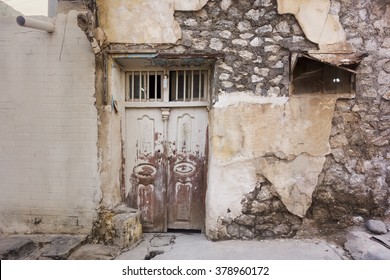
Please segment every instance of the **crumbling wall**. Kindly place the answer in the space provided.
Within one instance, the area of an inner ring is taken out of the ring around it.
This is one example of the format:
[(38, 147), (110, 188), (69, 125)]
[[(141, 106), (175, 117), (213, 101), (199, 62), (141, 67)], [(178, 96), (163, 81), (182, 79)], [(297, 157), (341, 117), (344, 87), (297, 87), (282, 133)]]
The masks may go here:
[(90, 233), (100, 198), (97, 156), (97, 124), (95, 102), (95, 72), (94, 57), (90, 44), (77, 25), (77, 11), (66, 14), (59, 14), (55, 20), (56, 30), (53, 34), (42, 31), (24, 28), (17, 25), (14, 17), (1, 17), (0, 50), (0, 88), (0, 232), (7, 233)]
[[(200, 11), (187, 12), (175, 11), (174, 18), (182, 31), (178, 41), (156, 41), (153, 36), (138, 36), (136, 41), (130, 40), (126, 30), (122, 30), (120, 44), (110, 44), (109, 50), (131, 52), (154, 51), (158, 53), (181, 54), (222, 54), (224, 58), (216, 61), (213, 85), (214, 96), (210, 112), (208, 184), (206, 198), (206, 233), (211, 239), (292, 237), (299, 231), (307, 230), (308, 225), (314, 225), (324, 234), (334, 229), (347, 226), (366, 217), (381, 217), (388, 214), (389, 206), (389, 116), (389, 42), (385, 39), (389, 32), (389, 17), (390, 9), (387, 1), (323, 1), (326, 5), (326, 15), (337, 21), (336, 36), (329, 29), (325, 36), (316, 40), (308, 39), (300, 26), (307, 27), (292, 14), (278, 14), (277, 0), (209, 0)], [(350, 51), (351, 46), (357, 51), (370, 53), (358, 69), (356, 98), (337, 100), (337, 96), (309, 95), (297, 96), (289, 95), (289, 56), (292, 51), (317, 50), (321, 45), (332, 51)], [(109, 42), (119, 42), (109, 37), (109, 28), (103, 26)], [(306, 4), (305, 8), (312, 7), (315, 1), (299, 1)], [(309, 9), (305, 9), (305, 14), (312, 19), (312, 15)], [(349, 9), (357, 4), (358, 9)], [(140, 1), (140, 5), (149, 1)], [(117, 27), (106, 23), (111, 28)]]
[(354, 9), (350, 9), (351, 1), (336, 1), (339, 5), (341, 23), (345, 26), (347, 37), (357, 51), (363, 51), (369, 54), (363, 61), (358, 70), (356, 98), (351, 100), (339, 100), (336, 104), (336, 109), (332, 123), (332, 131), (330, 139), (331, 154), (327, 156), (324, 168), (319, 177), (319, 183), (314, 193), (312, 206), (309, 212), (309, 218), (316, 222), (321, 233), (332, 233), (347, 226), (361, 222), (368, 217), (381, 218), (389, 215), (390, 198), (389, 194), (390, 180), (390, 103), (389, 99), (390, 85), (390, 1), (358, 1), (354, 5)]
[[(291, 51), (317, 50), (318, 46), (311, 43), (306, 37), (295, 17), (291, 15), (279, 15), (276, 1), (223, 0), (210, 2), (199, 12), (176, 14), (183, 31), (181, 45), (174, 48), (174, 52), (222, 52), (225, 56), (224, 60), (217, 63), (218, 85), (218, 95), (210, 116), (211, 138), (208, 193), (206, 197), (207, 233), (210, 238), (265, 238), (283, 236), (291, 236), (313, 222), (323, 232), (349, 225), (355, 220), (363, 220), (353, 216), (382, 217), (389, 208), (388, 175), (389, 171), (388, 128), (388, 74), (386, 66), (389, 58), (388, 43), (385, 38), (388, 31), (386, 15), (389, 11), (388, 4), (379, 1), (359, 2), (360, 9), (350, 11), (351, 1), (330, 1), (329, 14), (335, 17), (340, 16), (340, 21), (345, 30), (346, 38), (358, 52), (370, 52), (358, 70), (356, 99), (346, 100), (327, 99), (320, 96), (316, 98), (327, 107), (326, 113), (308, 97), (302, 97), (300, 105), (296, 104), (295, 97), (283, 98), (288, 95), (288, 56)], [(335, 45), (341, 47), (340, 51), (346, 51), (348, 45), (343, 38)], [(312, 110), (309, 114), (302, 114), (303, 103)], [(319, 151), (315, 158), (308, 147), (309, 143), (313, 143), (313, 150)], [(322, 141), (317, 141), (318, 131), (323, 132)], [(363, 33), (369, 21), (369, 32)], [(337, 29), (341, 38), (344, 30)]]

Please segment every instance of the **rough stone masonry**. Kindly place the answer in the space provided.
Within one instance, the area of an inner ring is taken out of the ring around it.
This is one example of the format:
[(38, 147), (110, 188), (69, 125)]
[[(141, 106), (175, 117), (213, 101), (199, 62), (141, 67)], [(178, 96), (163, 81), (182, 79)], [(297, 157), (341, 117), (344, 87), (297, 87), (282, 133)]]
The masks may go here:
[[(389, 215), (390, 150), (389, 146), (390, 100), (390, 1), (343, 0), (339, 1), (300, 1), (299, 16), (290, 1), (260, 0), (210, 0), (191, 8), (179, 6), (182, 1), (170, 1), (169, 11), (175, 11), (173, 23), (176, 37), (162, 38), (146, 33), (140, 34), (122, 27), (113, 32), (113, 25), (104, 19), (115, 17), (119, 11), (126, 17), (126, 10), (135, 11), (131, 7), (116, 9), (116, 4), (100, 6), (99, 15), (103, 18), (101, 28), (108, 40), (101, 44), (103, 50), (135, 52), (152, 51), (162, 54), (223, 54), (215, 63), (212, 83), (213, 101), (209, 115), (209, 159), (206, 201), (206, 235), (212, 239), (239, 238), (243, 239), (262, 238), (293, 237), (299, 232), (329, 234), (369, 218), (383, 218)], [(355, 95), (347, 98), (329, 94), (317, 94), (295, 95), (290, 93), (290, 53), (319, 50), (329, 52), (350, 52), (367, 54), (357, 69)], [(112, 127), (117, 120), (108, 116), (103, 126)], [(114, 193), (110, 186), (104, 186), (103, 196)], [(316, 24), (323, 26), (321, 36), (317, 37), (315, 28)], [(155, 11), (150, 10), (149, 18), (156, 18)], [(113, 162), (123, 160), (119, 153)]]

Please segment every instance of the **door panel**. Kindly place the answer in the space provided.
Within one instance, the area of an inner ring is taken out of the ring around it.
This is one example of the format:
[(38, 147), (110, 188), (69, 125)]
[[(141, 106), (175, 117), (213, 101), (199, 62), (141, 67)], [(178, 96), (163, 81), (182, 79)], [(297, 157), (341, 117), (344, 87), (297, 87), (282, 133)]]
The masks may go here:
[(206, 176), (206, 153), (208, 114), (205, 108), (173, 108), (164, 110), (164, 121), (162, 115), (162, 110), (158, 108), (145, 108), (141, 109), (126, 109), (126, 193), (129, 206), (140, 210), (144, 232), (165, 232), (167, 228), (176, 229), (191, 229), (202, 230), (204, 226), (204, 200)]
[(126, 111), (126, 173), (128, 185), (126, 190), (129, 206), (140, 210), (143, 227), (145, 232), (161, 232), (165, 231), (166, 225), (165, 205), (166, 187), (166, 157), (164, 152), (163, 137), (163, 123), (160, 109), (132, 109)]
[(207, 111), (203, 108), (176, 108), (171, 110), (168, 128), (168, 141), (169, 145), (168, 162), (169, 166), (168, 177), (168, 228), (175, 229), (187, 229), (202, 230), (204, 225), (204, 205), (206, 160), (207, 126), (208, 120)]

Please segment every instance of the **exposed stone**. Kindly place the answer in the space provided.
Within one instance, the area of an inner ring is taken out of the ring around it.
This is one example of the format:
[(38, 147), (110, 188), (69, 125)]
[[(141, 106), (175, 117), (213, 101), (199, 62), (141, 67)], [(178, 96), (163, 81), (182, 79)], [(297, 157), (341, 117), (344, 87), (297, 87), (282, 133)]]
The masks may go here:
[(245, 39), (249, 39), (253, 37), (255, 35), (251, 33), (243, 33), (245, 34), (240, 34), (240, 38)]
[(226, 10), (225, 11), (232, 5), (232, 0), (222, 0), (221, 5), (222, 10)]
[(241, 39), (234, 39), (232, 42), (234, 45), (247, 46), (248, 44), (249, 43), (245, 40)]
[(188, 20), (184, 21), (184, 24), (187, 26), (194, 27), (198, 25), (198, 22), (194, 19), (186, 19)]
[(269, 52), (276, 53), (280, 50), (280, 47), (275, 45), (268, 45), (270, 46), (265, 46), (264, 49), (265, 52)]
[(385, 72), (390, 73), (390, 60), (386, 62), (383, 67), (384, 71), (387, 71)]
[(254, 69), (254, 73), (255, 73), (264, 77), (267, 77), (270, 71), (270, 69), (268, 68), (261, 68), (255, 67)]
[(219, 51), (223, 49), (223, 43), (220, 39), (216, 38), (212, 38), (210, 44), (209, 48), (210, 47), (212, 49), (217, 50)]
[(261, 46), (264, 42), (261, 38), (257, 37), (253, 39), (250, 43), (251, 46), (253, 47), (257, 47)]
[(276, 32), (280, 32), (289, 34), (290, 32), (290, 26), (287, 21), (283, 21), (281, 22), (277, 25), (276, 26)]
[(258, 21), (260, 17), (261, 16), (265, 14), (260, 14), (262, 13), (258, 10), (252, 9), (245, 14), (248, 18), (249, 18), (254, 21)]
[(226, 30), (225, 30), (220, 33), (219, 34), (222, 38), (227, 39), (229, 39), (231, 37), (232, 33), (230, 31)]
[(390, 100), (390, 91), (388, 92), (381, 97), (386, 100)]
[(273, 65), (272, 68), (283, 68), (284, 66), (283, 62), (281, 61), (279, 61)]
[(242, 32), (247, 31), (252, 29), (252, 27), (250, 23), (251, 22), (245, 21), (241, 21), (243, 22), (239, 22), (237, 27), (240, 32)]
[(260, 27), (257, 29), (256, 30), (257, 33), (261, 35), (262, 34), (263, 34), (267, 33), (272, 32), (273, 29), (271, 25), (267, 25)]
[(367, 229), (371, 232), (377, 234), (384, 234), (388, 232), (386, 224), (379, 220), (373, 220), (371, 219), (366, 222)]
[(254, 54), (250, 52), (245, 50), (246, 51), (240, 51), (238, 52), (239, 56), (243, 58), (244, 59), (248, 60), (252, 59), (254, 55), (252, 55)]
[(378, 78), (378, 83), (381, 84), (389, 85), (390, 83), (390, 73), (386, 73), (385, 71), (380, 71)]

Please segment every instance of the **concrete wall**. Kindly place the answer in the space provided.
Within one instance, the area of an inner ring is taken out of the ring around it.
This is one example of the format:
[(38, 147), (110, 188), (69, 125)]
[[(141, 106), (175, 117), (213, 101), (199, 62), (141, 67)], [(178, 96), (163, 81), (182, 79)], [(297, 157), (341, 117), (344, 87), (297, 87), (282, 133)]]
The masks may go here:
[(53, 34), (17, 26), (15, 17), (0, 17), (1, 30), (0, 37), (0, 99), (0, 232), (7, 233), (43, 232), (48, 233), (86, 233), (90, 232), (100, 198), (97, 153), (97, 113), (94, 105), (95, 101), (95, 59), (89, 42), (77, 25), (77, 11), (66, 14), (59, 14), (55, 20), (56, 30)]

